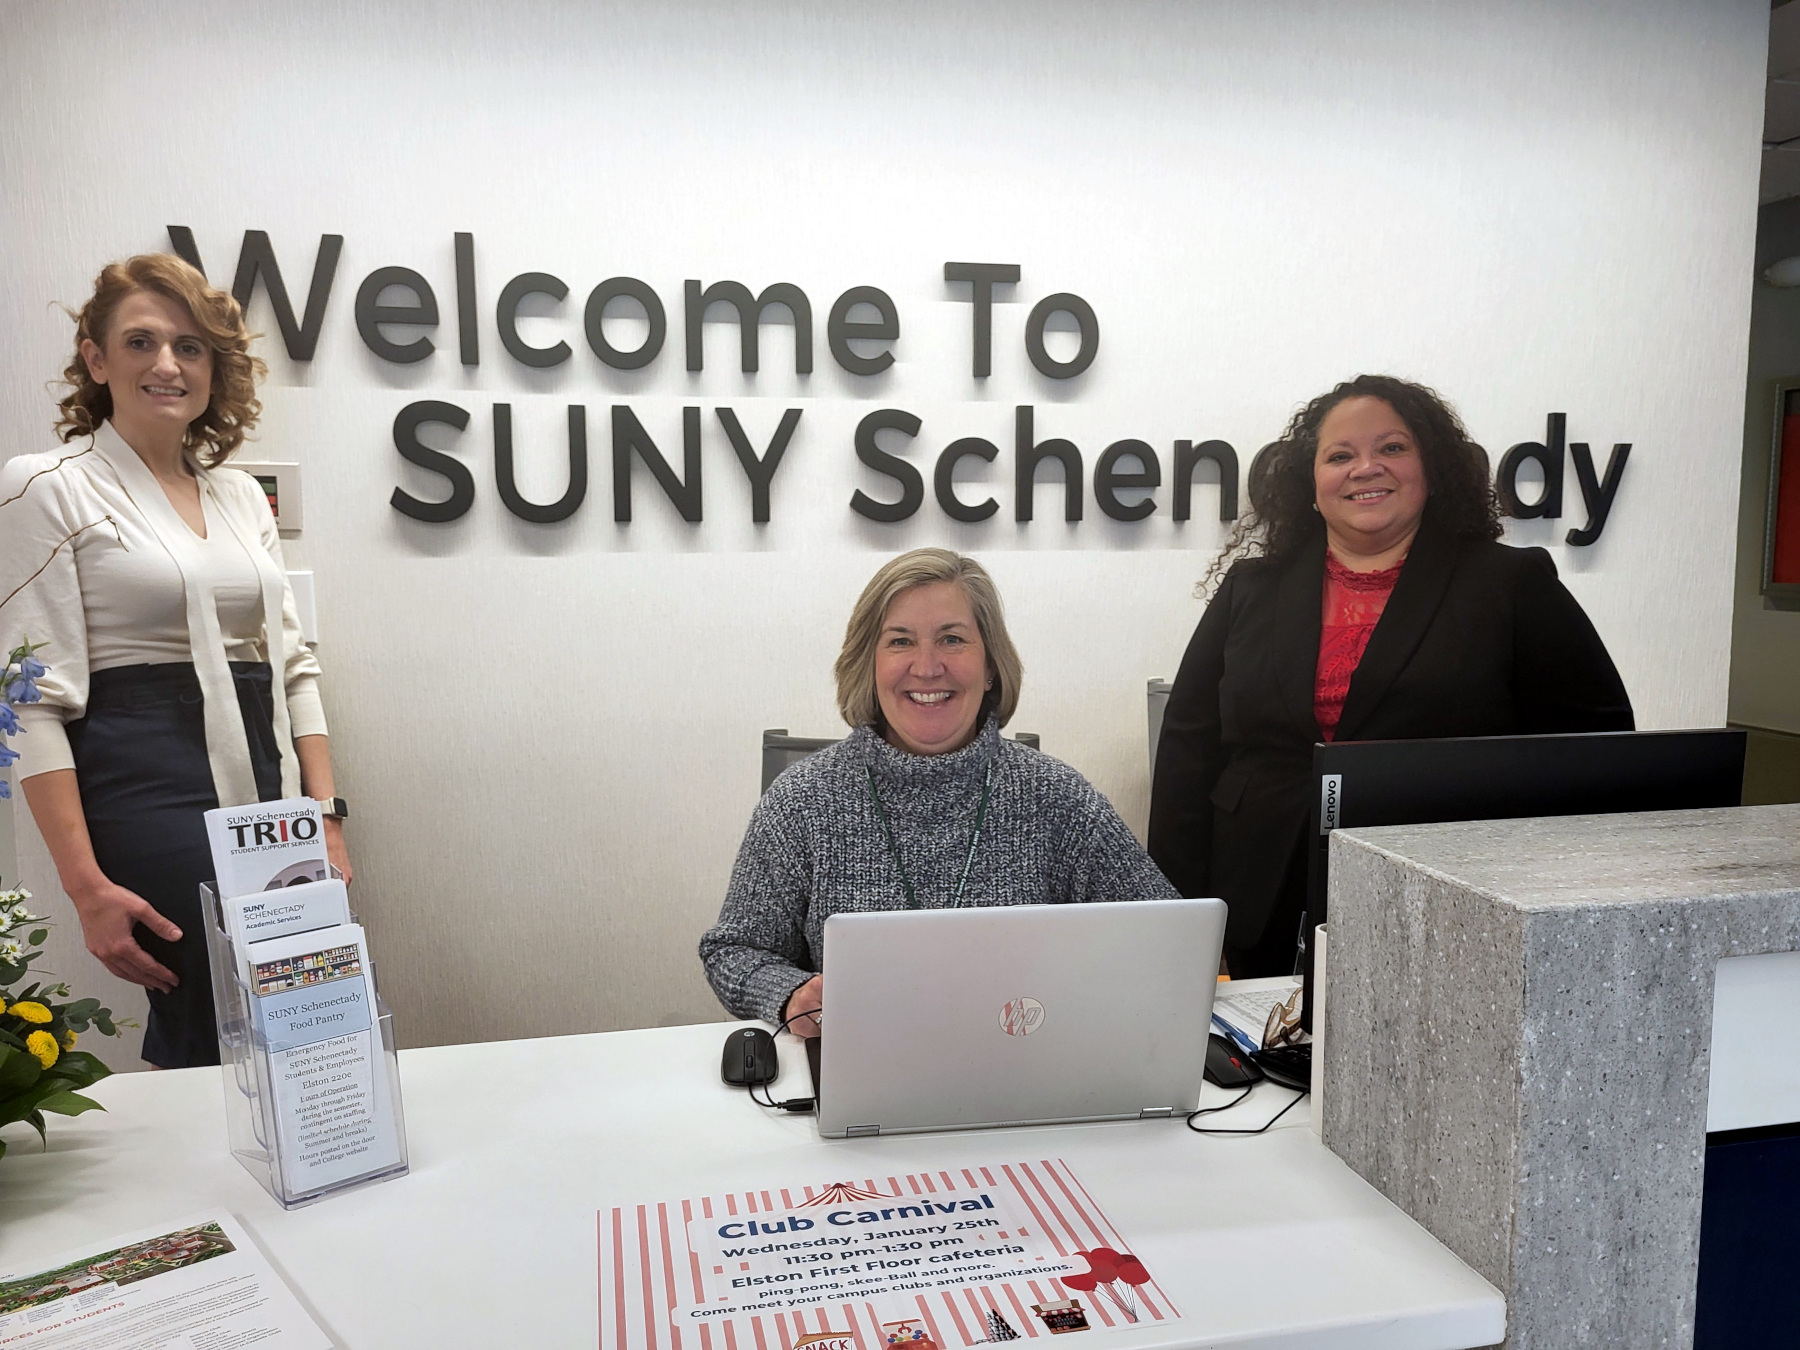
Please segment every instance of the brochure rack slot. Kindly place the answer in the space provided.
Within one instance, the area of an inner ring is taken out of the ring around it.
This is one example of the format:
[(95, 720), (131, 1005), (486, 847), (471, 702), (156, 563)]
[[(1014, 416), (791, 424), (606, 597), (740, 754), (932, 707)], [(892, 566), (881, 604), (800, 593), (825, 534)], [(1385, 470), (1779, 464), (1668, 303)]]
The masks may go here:
[(302, 1207), (334, 1195), (406, 1175), (409, 1163), (392, 1015), (378, 993), (372, 967), (362, 971), (369, 995), (369, 1059), (371, 1097), (383, 1108), (374, 1114), (370, 1129), (380, 1135), (358, 1151), (381, 1160), (367, 1171), (316, 1185), (298, 1179), (305, 1170), (283, 1155), (283, 1132), (276, 1117), (283, 1108), (277, 1087), (279, 1068), (255, 1015), (257, 992), (246, 982), (245, 963), (235, 946), (217, 893), (210, 884), (200, 886), (203, 921), (213, 984), (230, 1151), (268, 1193), (287, 1210)]

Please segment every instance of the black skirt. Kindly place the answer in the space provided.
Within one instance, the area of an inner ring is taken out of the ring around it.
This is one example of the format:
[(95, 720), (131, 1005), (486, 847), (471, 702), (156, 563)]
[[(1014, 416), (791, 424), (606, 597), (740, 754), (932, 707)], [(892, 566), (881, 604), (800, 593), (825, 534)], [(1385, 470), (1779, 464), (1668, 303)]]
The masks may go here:
[[(182, 939), (171, 944), (137, 925), (134, 935), (150, 955), (177, 974), (179, 985), (168, 995), (147, 989), (150, 1011), (143, 1049), (144, 1060), (166, 1069), (219, 1063), (210, 974), (197, 888), (215, 876), (202, 813), (219, 806), (206, 745), (202, 695), (194, 667), (184, 662), (111, 668), (92, 673), (86, 715), (67, 724), (83, 808), (98, 867), (110, 881), (136, 893), (182, 930)], [(273, 723), (271, 671), (265, 663), (231, 662), (260, 801), (281, 798), (280, 760)]]

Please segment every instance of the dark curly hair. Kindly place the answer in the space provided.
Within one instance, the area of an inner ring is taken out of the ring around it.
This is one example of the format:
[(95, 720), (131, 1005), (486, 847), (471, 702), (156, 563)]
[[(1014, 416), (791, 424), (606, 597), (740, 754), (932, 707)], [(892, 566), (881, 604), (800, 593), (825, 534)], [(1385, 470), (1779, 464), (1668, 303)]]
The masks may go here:
[(174, 255), (146, 254), (107, 264), (96, 280), (94, 293), (79, 312), (71, 312), (76, 324), (74, 353), (61, 382), (72, 391), (60, 400), (56, 430), (64, 442), (92, 434), (113, 412), (109, 387), (94, 380), (81, 351), (83, 340), (92, 340), (104, 350), (118, 306), (131, 294), (142, 291), (157, 293), (186, 307), (207, 341), (214, 359), (209, 407), (188, 425), (184, 444), (209, 468), (223, 463), (238, 448), (262, 411), (254, 389), (267, 366), (249, 352), (253, 334), (247, 332), (239, 304), (231, 295), (212, 286), (198, 270)]
[(1495, 541), (1501, 536), (1500, 506), (1489, 476), (1487, 451), (1471, 439), (1456, 413), (1430, 388), (1387, 375), (1358, 375), (1310, 401), (1293, 415), (1281, 438), (1265, 447), (1252, 464), (1246, 485), (1251, 509), (1238, 520), (1222, 553), (1213, 561), (1197, 590), (1209, 596), (1231, 564), (1244, 557), (1285, 557), (1324, 531), (1324, 521), (1315, 510), (1314, 466), (1321, 423), (1338, 404), (1355, 397), (1375, 397), (1388, 403), (1402, 418), (1420, 450), (1434, 520), (1456, 535)]

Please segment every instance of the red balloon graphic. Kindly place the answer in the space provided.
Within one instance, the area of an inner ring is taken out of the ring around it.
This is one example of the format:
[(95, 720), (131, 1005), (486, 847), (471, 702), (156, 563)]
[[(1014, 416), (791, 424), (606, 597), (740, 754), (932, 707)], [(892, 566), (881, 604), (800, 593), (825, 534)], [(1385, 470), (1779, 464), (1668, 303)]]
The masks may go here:
[(1096, 1287), (1097, 1281), (1095, 1276), (1090, 1273), (1071, 1273), (1059, 1277), (1062, 1284), (1067, 1288), (1083, 1292), (1092, 1292)]
[(1115, 1279), (1119, 1268), (1120, 1254), (1114, 1250), (1107, 1247), (1099, 1247), (1080, 1254), (1086, 1256), (1093, 1276), (1100, 1282), (1110, 1282)]
[(1150, 1280), (1150, 1274), (1139, 1259), (1133, 1255), (1126, 1254), (1120, 1257), (1117, 1266), (1117, 1278), (1133, 1286), (1143, 1285)]

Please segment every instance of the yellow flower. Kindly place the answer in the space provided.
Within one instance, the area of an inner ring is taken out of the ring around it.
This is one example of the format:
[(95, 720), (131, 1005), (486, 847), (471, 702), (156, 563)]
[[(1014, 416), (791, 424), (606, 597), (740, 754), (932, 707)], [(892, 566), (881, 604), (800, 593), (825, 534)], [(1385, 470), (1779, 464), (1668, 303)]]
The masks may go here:
[(13, 1015), (27, 1022), (41, 1024), (52, 1022), (53, 1015), (44, 1004), (34, 1001), (22, 1001), (12, 1005), (8, 1011)]
[(74, 1049), (77, 1042), (77, 1034), (72, 1030), (66, 1028), (61, 1034), (61, 1039), (62, 1049), (66, 1051)]
[(26, 1048), (39, 1062), (42, 1067), (47, 1069), (55, 1063), (59, 1055), (59, 1051), (55, 1037), (50, 1033), (42, 1030), (30, 1033), (26, 1039)]

